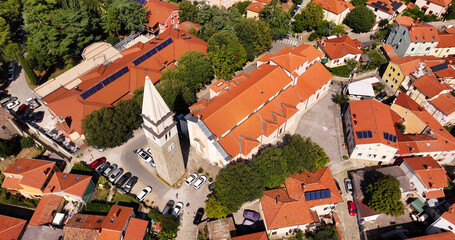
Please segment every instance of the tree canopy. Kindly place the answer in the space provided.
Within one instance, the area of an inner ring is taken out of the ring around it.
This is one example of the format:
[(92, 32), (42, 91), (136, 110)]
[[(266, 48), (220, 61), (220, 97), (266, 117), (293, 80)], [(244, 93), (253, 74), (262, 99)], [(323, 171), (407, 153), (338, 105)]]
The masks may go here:
[(215, 33), (225, 30), (234, 34), (235, 35), (234, 24), (240, 21), (242, 17), (237, 8), (233, 8), (228, 12), (224, 7), (220, 8), (216, 6), (205, 5), (199, 10), (198, 17), (198, 21), (201, 26), (201, 28), (198, 36), (207, 42)]
[(179, 80), (178, 69), (174, 68), (170, 68), (163, 71), (159, 82), (155, 86), (169, 108), (173, 111), (179, 113), (184, 113), (188, 111), (188, 106), (192, 105), (196, 101), (195, 95), (188, 86), (187, 83)]
[(207, 215), (207, 218), (211, 218), (220, 219), (226, 218), (228, 212), (226, 207), (222, 205), (223, 204), (219, 201), (212, 195), (209, 199), (205, 201), (206, 205), (206, 207), (205, 211)]
[(5, 158), (16, 154), (21, 150), (20, 143), (17, 142), (12, 140), (0, 139), (0, 157)]
[(237, 8), (240, 14), (242, 15), (246, 15), (246, 8), (253, 2), (251, 1), (242, 1), (234, 3), (233, 8)]
[(312, 171), (318, 168), (324, 167), (330, 160), (329, 159), (322, 148), (318, 145), (316, 143), (312, 142), (310, 138), (303, 138), (298, 135), (294, 135), (288, 139), (286, 144), (283, 149), (283, 159), (285, 159), (287, 167), (289, 173), (301, 172), (305, 170)]
[(340, 238), (337, 230), (335, 226), (332, 225), (331, 227), (330, 225), (325, 227), (320, 228), (316, 231), (311, 233), (308, 239), (313, 240), (340, 240)]
[(264, 7), (260, 12), (260, 19), (264, 21), (269, 25), (273, 39), (279, 39), (285, 37), (290, 31), (291, 26), (290, 23), (291, 17), (289, 13), (284, 11), (281, 7), (278, 6), (276, 0), (272, 0), (272, 2)]
[(293, 27), (294, 31), (298, 32), (302, 32), (306, 30), (309, 31), (315, 30), (323, 20), (324, 14), (323, 16), (323, 11), (321, 5), (310, 2), (306, 7), (302, 9), (302, 12), (298, 14), (294, 17), (295, 21), (293, 25)]
[(288, 171), (287, 167), (286, 162), (283, 158), (281, 149), (274, 147), (268, 147), (263, 150), (259, 155), (254, 158), (254, 161), (252, 161), (252, 165), (255, 170), (259, 172), (262, 177), (265, 187), (271, 189), (276, 188), (283, 184), (288, 176)]
[(247, 53), (247, 59), (250, 61), (254, 60), (254, 58), (270, 48), (271, 47), (272, 39), (271, 31), (267, 24), (262, 21), (250, 18), (243, 18), (240, 22), (234, 25), (235, 31), (238, 38), (240, 42), (245, 49)]
[(399, 216), (404, 214), (404, 204), (400, 201), (401, 197), (400, 182), (396, 178), (391, 175), (385, 175), (375, 181), (368, 186), (365, 195), (367, 202), (368, 207), (369, 207), (377, 212), (382, 213), (393, 216)]
[(373, 26), (376, 20), (376, 17), (372, 10), (368, 8), (365, 6), (358, 6), (348, 14), (344, 20), (345, 25), (346, 24), (353, 29), (354, 32), (368, 32)]
[(197, 7), (197, 1), (193, 2), (193, 3), (187, 0), (186, 0), (179, 2), (179, 20), (182, 22), (186, 21), (190, 21), (196, 23), (198, 22), (198, 18), (199, 10)]
[(191, 91), (195, 92), (201, 88), (202, 84), (210, 83), (214, 76), (214, 75), (211, 63), (208, 57), (204, 53), (197, 51), (188, 51), (182, 55), (178, 61), (178, 72), (177, 74), (180, 81), (186, 82)]
[(214, 71), (216, 76), (220, 78), (227, 79), (231, 79), (236, 70), (241, 69), (246, 61), (247, 54), (244, 47), (239, 43), (239, 39), (233, 33), (226, 31), (221, 31), (216, 33), (209, 39), (207, 49), (208, 54), (213, 65)]

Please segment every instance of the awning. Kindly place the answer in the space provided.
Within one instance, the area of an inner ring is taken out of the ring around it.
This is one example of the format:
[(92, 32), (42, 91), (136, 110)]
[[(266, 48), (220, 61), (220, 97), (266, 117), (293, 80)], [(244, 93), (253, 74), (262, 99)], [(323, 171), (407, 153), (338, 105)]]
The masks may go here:
[(425, 203), (423, 202), (418, 198), (416, 199), (412, 202), (411, 201), (411, 206), (417, 211), (420, 213), (423, 212), (426, 207)]
[(324, 64), (325, 64), (329, 61), (328, 60), (327, 58), (323, 58), (322, 60), (321, 58), (321, 63)]

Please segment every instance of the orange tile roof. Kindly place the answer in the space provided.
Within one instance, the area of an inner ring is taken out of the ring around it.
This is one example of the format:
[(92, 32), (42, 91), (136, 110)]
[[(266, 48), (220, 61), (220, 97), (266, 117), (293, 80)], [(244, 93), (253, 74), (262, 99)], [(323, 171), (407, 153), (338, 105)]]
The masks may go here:
[(439, 34), (439, 42), (436, 47), (437, 48), (448, 48), (455, 47), (455, 34)]
[(426, 191), (425, 192), (426, 199), (437, 198), (445, 197), (444, 191), (440, 189), (436, 190)]
[(32, 159), (20, 158), (7, 169), (3, 172), (7, 174), (12, 174), (21, 175), (22, 177), (18, 183), (16, 179), (10, 179), (10, 177), (6, 177), (3, 187), (6, 188), (10, 186), (13, 188), (17, 187), (17, 184), (28, 186), (36, 188), (41, 189), (55, 166), (55, 162), (43, 160)]
[(187, 32), (188, 32), (192, 29), (197, 30), (195, 31), (199, 32), (201, 26), (200, 25), (200, 24), (195, 23), (188, 21), (186, 21), (184, 22), (179, 25), (179, 29), (183, 30)]
[(43, 193), (47, 194), (52, 193), (63, 192), (69, 194), (71, 194), (75, 196), (82, 197), (88, 186), (91, 182), (91, 176), (59, 172), (56, 172), (52, 177), (47, 186), (44, 190)]
[(448, 116), (454, 112), (455, 112), (455, 97), (450, 93), (444, 93), (446, 94), (442, 94), (436, 98), (430, 101), (430, 103), (434, 105), (435, 107), (446, 115)]
[(441, 215), (441, 219), (442, 218), (448, 221), (453, 224), (455, 224), (455, 204), (452, 204), (452, 205), (446, 212)]
[(152, 28), (157, 24), (159, 23), (164, 24), (164, 22), (172, 15), (170, 14), (177, 10), (177, 16), (178, 14), (179, 7), (176, 5), (165, 1), (155, 0), (149, 0), (144, 4), (143, 8), (146, 8), (147, 14), (147, 25), (151, 28)]
[[(394, 123), (392, 119), (391, 112), (389, 106), (380, 102), (370, 99), (366, 100), (354, 101), (349, 102), (350, 111), (353, 129), (354, 137), (356, 144), (362, 144), (381, 143), (390, 147), (398, 149), (398, 143), (391, 142), (384, 138), (384, 132), (395, 135)], [(365, 138), (359, 139), (356, 133), (358, 131), (372, 131), (372, 138)]]
[(360, 50), (361, 44), (356, 40), (351, 39), (348, 35), (344, 35), (339, 38), (335, 38), (331, 39), (318, 41), (318, 44), (321, 48), (328, 56), (331, 59), (336, 59), (341, 58), (349, 54), (358, 55), (356, 54), (360, 54), (364, 53)]
[(437, 30), (437, 28), (431, 25), (424, 23), (416, 23), (410, 26), (409, 28), (409, 32), (411, 39), (412, 42), (439, 42), (439, 36)]
[(447, 178), (446, 171), (430, 156), (421, 157), (403, 158), (403, 159), (413, 170), (416, 175), (425, 186), (428, 189), (437, 189), (447, 187)]
[(395, 20), (399, 25), (404, 26), (409, 28), (412, 24), (414, 24), (415, 20), (408, 16), (399, 16), (401, 17), (397, 17)]
[(432, 56), (407, 56), (405, 57), (397, 58), (390, 61), (391, 62), (398, 65), (405, 76), (407, 76), (414, 72), (419, 68), (419, 64), (417, 63), (421, 62), (425, 63), (425, 67), (431, 67), (445, 62), (443, 59)]
[(394, 14), (404, 3), (402, 1), (396, 0), (398, 1), (392, 0), (371, 0), (366, 3), (366, 4), (374, 8), (390, 14)]
[(382, 47), (387, 54), (394, 53), (395, 53), (394, 49), (393, 48), (390, 44), (385, 44), (387, 45), (383, 45)]
[(131, 218), (129, 222), (128, 226), (126, 230), (124, 240), (143, 240), (147, 230), (148, 226), (148, 221), (136, 218)]
[(26, 225), (27, 221), (25, 220), (20, 219), (7, 216), (3, 215), (0, 215), (0, 233), (1, 239), (8, 240), (13, 240), (20, 239)]
[(7, 177), (6, 176), (2, 185), (3, 188), (7, 189), (18, 190), (23, 189), (21, 185), (19, 184), (21, 180), (20, 178)]
[(346, 1), (340, 0), (313, 0), (314, 3), (322, 6), (322, 8), (335, 14), (338, 15), (347, 9), (351, 10), (354, 9), (354, 6), (350, 3)]
[(129, 219), (133, 212), (133, 208), (129, 207), (125, 207), (117, 205), (114, 205), (109, 212), (102, 224), (102, 230), (98, 240), (120, 239), (120, 235), (122, 234), (122, 231), (128, 223)]
[(306, 62), (308, 62), (308, 58), (290, 53), (286, 54), (275, 56), (269, 59), (289, 72), (292, 72), (302, 65)]
[(409, 240), (434, 240), (447, 239), (445, 240), (455, 239), (455, 233), (454, 233), (450, 231), (446, 232), (438, 233), (435, 234), (423, 236), (412, 238), (407, 239)]
[(63, 197), (54, 195), (46, 195), (41, 198), (41, 199), (32, 217), (29, 222), (29, 226), (38, 226), (51, 223), (56, 214), (64, 199)]
[(250, 11), (258, 13), (265, 7), (265, 4), (261, 2), (253, 2), (249, 4), (246, 9), (248, 11)]
[[(311, 207), (342, 202), (342, 198), (337, 188), (330, 170), (326, 166), (313, 172), (296, 173), (286, 180), (285, 187), (265, 191), (261, 201), (266, 225), (268, 230), (311, 223), (319, 221), (316, 213), (311, 211)], [(305, 192), (320, 190), (329, 189), (331, 194), (330, 198), (311, 200), (305, 200)]]
[(259, 58), (258, 58), (257, 62), (264, 62), (268, 63), (270, 61), (270, 57), (274, 56), (269, 54), (264, 54), (264, 55)]
[[(155, 83), (160, 80), (161, 73), (166, 67), (170, 66), (184, 54), (187, 50), (194, 50), (206, 53), (207, 43), (200, 39), (191, 35), (183, 30), (178, 31), (170, 28), (157, 36), (161, 39), (154, 38), (152, 43), (149, 42), (145, 43), (140, 42), (122, 52), (123, 57), (116, 60), (107, 66), (102, 64), (80, 78), (82, 82), (77, 87), (77, 89), (72, 88), (68, 90), (62, 87), (42, 98), (51, 112), (64, 119), (68, 126), (65, 128), (60, 124), (59, 128), (63, 131), (69, 134), (75, 131), (82, 134), (81, 120), (88, 114), (102, 107), (111, 107), (121, 99), (129, 99), (136, 89), (144, 85), (146, 74)], [(79, 95), (89, 89), (125, 66), (130, 70), (127, 73), (84, 100)], [(170, 37), (174, 40), (172, 43), (148, 59), (136, 66), (131, 62)], [(187, 35), (192, 37), (186, 40)], [(180, 35), (184, 32), (185, 36)]]
[(411, 84), (414, 86), (418, 89), (424, 94), (431, 99), (441, 93), (442, 91), (447, 90), (452, 90), (452, 88), (446, 83), (440, 81), (432, 74), (425, 74), (425, 75), (419, 78), (414, 82)]
[(265, 231), (261, 231), (263, 232), (260, 232), (238, 236), (230, 238), (232, 240), (268, 240), (267, 233)]
[(261, 2), (265, 4), (270, 4), (272, 0), (255, 0), (253, 1)]
[(398, 137), (399, 147), (397, 154), (422, 153), (428, 152), (449, 151), (455, 150), (455, 138), (432, 116), (422, 107), (404, 93), (400, 93), (393, 103), (408, 109), (418, 117), (421, 121), (425, 122), (432, 131), (434, 135), (424, 134), (402, 134), (398, 131), (396, 132)]
[(428, 1), (436, 4), (442, 6), (446, 7), (453, 1), (451, 0), (428, 0)]
[(99, 235), (100, 230), (101, 232), (101, 227), (102, 223), (106, 216), (91, 215), (85, 214), (76, 214), (70, 218), (66, 224), (63, 229), (65, 238), (65, 240), (95, 240)]
[(455, 66), (450, 64), (448, 64), (448, 67), (444, 69), (435, 72), (434, 70), (433, 73), (439, 78), (453, 78), (455, 75)]

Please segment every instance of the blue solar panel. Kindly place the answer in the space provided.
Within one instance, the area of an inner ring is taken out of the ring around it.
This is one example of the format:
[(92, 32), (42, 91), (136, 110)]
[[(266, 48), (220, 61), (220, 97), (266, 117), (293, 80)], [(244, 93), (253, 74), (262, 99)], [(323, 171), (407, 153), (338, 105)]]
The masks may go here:
[(368, 138), (372, 138), (372, 131), (365, 131), (367, 132), (367, 136)]
[(305, 199), (308, 200), (309, 200), (311, 195), (310, 192), (305, 192)]
[(393, 137), (392, 142), (396, 142), (397, 138), (397, 136), (393, 135)]
[(147, 0), (133, 0), (135, 1), (142, 5), (144, 5), (146, 1)]
[(308, 201), (322, 199), (329, 198), (331, 197), (331, 193), (329, 189), (322, 189), (324, 190), (319, 190), (307, 192), (305, 192), (305, 200)]
[(448, 68), (448, 64), (447, 63), (444, 63), (434, 66), (431, 68), (433, 72), (435, 72)]
[(83, 101), (84, 100), (89, 97), (88, 93), (85, 92), (79, 95), (82, 97)]
[(159, 51), (163, 49), (162, 45), (161, 44), (157, 46), (156, 45), (156, 50)]
[(322, 195), (321, 197), (321, 192), (320, 191), (316, 191), (315, 193), (316, 197), (315, 195), (316, 199), (321, 199)]
[(363, 137), (363, 132), (361, 131), (357, 131), (356, 134), (359, 139), (362, 139)]
[(389, 133), (385, 132), (384, 133), (384, 137), (387, 141), (389, 138)]

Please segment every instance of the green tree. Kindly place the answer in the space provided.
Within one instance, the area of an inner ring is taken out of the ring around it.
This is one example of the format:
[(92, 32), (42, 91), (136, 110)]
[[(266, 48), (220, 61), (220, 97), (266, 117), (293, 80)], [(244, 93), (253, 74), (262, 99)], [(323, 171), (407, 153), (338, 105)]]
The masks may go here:
[(351, 71), (355, 70), (357, 68), (358, 64), (358, 62), (353, 58), (349, 59), (348, 59), (346, 63), (346, 64)]
[(348, 14), (344, 20), (345, 25), (346, 24), (353, 29), (354, 32), (368, 32), (373, 26), (376, 20), (376, 18), (372, 10), (369, 9), (365, 6), (358, 6)]
[(301, 172), (305, 170), (312, 171), (316, 168), (316, 159), (318, 158), (318, 154), (317, 149), (314, 148), (314, 145), (310, 138), (303, 138), (298, 135), (293, 135), (288, 139), (286, 144), (283, 149), (283, 159), (285, 159), (289, 174), (290, 173)]
[(272, 39), (270, 28), (268, 26), (265, 22), (250, 18), (244, 18), (238, 23), (234, 26), (236, 34), (247, 53), (247, 59), (250, 61), (254, 60), (254, 58), (262, 53), (271, 47)]
[(317, 153), (317, 157), (315, 161), (315, 168), (317, 169), (325, 167), (330, 161), (329, 157), (327, 155), (322, 147), (315, 143), (313, 143), (313, 147), (314, 147)]
[(385, 40), (388, 32), (386, 29), (381, 30), (377, 31), (373, 34), (373, 37), (374, 39)]
[(399, 216), (404, 214), (404, 204), (400, 200), (401, 198), (400, 181), (391, 175), (385, 175), (378, 179), (374, 182), (369, 185), (366, 190), (365, 195), (367, 202), (368, 207), (369, 207), (377, 212), (382, 213), (393, 216)]
[(0, 48), (2, 48), (7, 45), (11, 38), (11, 33), (9, 24), (8, 24), (4, 18), (0, 16)]
[(340, 105), (341, 106), (342, 106), (347, 103), (349, 102), (349, 98), (346, 95), (337, 93), (338, 94), (334, 95), (333, 94), (332, 101)]
[(247, 59), (246, 52), (243, 46), (239, 43), (239, 39), (233, 34), (227, 31), (220, 31), (211, 37), (208, 42), (207, 51), (214, 68), (214, 71), (217, 77), (227, 79), (231, 79), (235, 71), (242, 68)]
[(266, 147), (260, 154), (255, 157), (252, 162), (252, 166), (262, 177), (265, 187), (271, 189), (276, 188), (283, 184), (288, 176), (288, 174), (286, 162), (283, 158), (281, 149), (274, 147)]
[(155, 208), (151, 208), (148, 214), (148, 217), (152, 220), (156, 222), (161, 222), (163, 217), (163, 216), (160, 211), (157, 211), (159, 210)]
[(277, 7), (277, 0), (272, 0), (272, 2), (264, 7), (260, 12), (260, 19), (264, 21), (269, 25), (273, 39), (279, 39), (286, 36), (290, 31), (291, 28), (290, 23), (291, 17), (288, 12), (283, 11), (282, 7)]
[(295, 19), (294, 26), (293, 24), (294, 31), (299, 32), (303, 32), (304, 30), (311, 31), (316, 29), (316, 27), (320, 25), (320, 24), (323, 20), (323, 11), (321, 6), (312, 2), (311, 2), (304, 8), (303, 8), (301, 13), (296, 15), (294, 19)]
[(178, 76), (179, 80), (186, 82), (188, 87), (191, 91), (195, 92), (200, 89), (201, 85), (208, 83), (213, 79), (214, 75), (212, 65), (208, 57), (204, 53), (197, 51), (188, 51), (182, 55), (178, 61)]
[(379, 22), (378, 26), (382, 28), (383, 27), (384, 27), (389, 24), (389, 20), (387, 19), (381, 19)]
[(203, 40), (208, 41), (211, 37), (211, 36), (220, 31), (225, 30), (235, 34), (234, 24), (238, 22), (242, 19), (242, 17), (237, 8), (233, 8), (228, 12), (224, 7), (220, 8), (216, 6), (204, 5), (199, 11), (198, 16), (198, 20), (201, 27), (200, 32), (198, 36), (202, 38)]
[(309, 237), (310, 240), (340, 240), (340, 238), (337, 230), (335, 226), (331, 225), (332, 226), (328, 226), (320, 228), (315, 232), (312, 233)]
[(209, 199), (205, 201), (206, 205), (206, 207), (205, 211), (207, 215), (207, 218), (212, 218), (221, 219), (226, 218), (228, 212), (226, 207), (222, 205), (223, 204), (219, 201), (212, 195)]
[[(122, 33), (129, 33), (129, 32), (145, 28), (147, 19), (146, 18), (146, 9), (139, 4), (135, 1), (125, 0), (114, 0), (107, 6), (107, 12), (111, 13), (108, 17), (108, 21), (119, 27), (118, 31)], [(111, 28), (106, 26), (106, 22), (104, 22), (103, 26), (106, 30)]]
[(102, 176), (101, 175), (98, 179), (97, 185), (98, 184), (99, 184), (103, 185), (103, 189), (104, 188), (108, 187), (109, 182), (106, 177)]
[(34, 139), (31, 137), (23, 137), (25, 138), (21, 138), (20, 143), (22, 148), (29, 148), (33, 146), (34, 144)]
[(451, 4), (448, 8), (447, 13), (445, 17), (446, 20), (450, 20), (455, 19), (455, 4)]
[(241, 15), (246, 15), (246, 8), (253, 2), (249, 1), (240, 1), (242, 2), (237, 2), (231, 7), (235, 8), (239, 9), (238, 10)]
[(368, 0), (351, 0), (351, 1), (350, 3), (356, 7), (361, 6), (365, 6), (365, 5), (367, 1)]
[(132, 98), (134, 102), (136, 102), (137, 105), (141, 107), (142, 110), (143, 99), (144, 87), (142, 87), (144, 86), (140, 87), (133, 92), (133, 96)]
[(161, 222), (162, 229), (158, 235), (160, 236), (160, 239), (172, 240), (173, 239), (176, 237), (176, 233), (178, 229), (179, 225), (178, 220), (174, 217), (171, 215), (167, 214), (162, 217)]
[(249, 165), (243, 162), (238, 162), (233, 164), (230, 164), (225, 168), (220, 171), (216, 178), (215, 185), (215, 197), (220, 201), (222, 205), (226, 206), (229, 212), (236, 212), (244, 202), (256, 199), (262, 197), (264, 189), (264, 185), (260, 175)]
[(13, 141), (4, 139), (0, 139), (0, 157), (4, 158), (17, 154), (20, 150), (20, 145)]
[(155, 86), (160, 94), (163, 98), (169, 108), (173, 111), (179, 113), (185, 113), (188, 111), (188, 107), (194, 103), (196, 99), (195, 95), (187, 85), (187, 83), (180, 81), (178, 77), (178, 70), (174, 68), (170, 68), (163, 71), (161, 77), (160, 81)]
[(401, 134), (404, 134), (406, 129), (406, 126), (402, 123), (395, 123), (395, 125), (394, 125)]
[(178, 19), (182, 22), (186, 21), (190, 21), (196, 23), (197, 23), (199, 10), (197, 7), (197, 1), (193, 2), (193, 3), (187, 0), (186, 0), (179, 2), (179, 15), (180, 19)]

